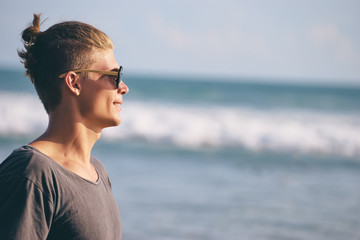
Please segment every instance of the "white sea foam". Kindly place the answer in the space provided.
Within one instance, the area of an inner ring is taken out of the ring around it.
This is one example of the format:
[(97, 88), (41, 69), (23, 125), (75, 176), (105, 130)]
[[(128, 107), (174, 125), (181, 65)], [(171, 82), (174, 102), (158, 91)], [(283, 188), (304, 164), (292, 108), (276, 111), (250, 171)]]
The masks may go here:
[(20, 93), (0, 92), (0, 136), (32, 135), (37, 134), (46, 129), (47, 122), (47, 116), (45, 111), (38, 97), (32, 94), (24, 93)]
[(137, 102), (139, 103), (125, 103), (122, 111), (123, 123), (121, 127), (106, 129), (103, 134), (105, 138), (118, 139), (143, 139), (149, 141), (156, 141), (160, 143), (170, 143), (187, 148), (216, 147), (234, 147), (241, 146), (255, 151), (268, 150), (289, 152), (310, 153), (316, 152), (328, 154), (336, 154), (348, 156), (360, 156), (360, 114), (341, 115), (334, 113), (322, 113), (291, 110), (261, 110), (237, 107), (195, 107)]
[[(123, 122), (120, 127), (104, 129), (102, 137), (108, 141), (119, 140), (131, 141), (137, 139), (161, 144), (165, 143), (185, 148), (217, 147), (243, 147), (255, 151), (267, 150), (288, 152), (309, 153), (317, 152), (328, 154), (335, 154), (353, 157), (360, 157), (360, 113), (348, 114), (309, 112), (295, 110), (263, 110), (240, 107), (200, 106), (186, 106), (174, 104), (165, 104), (146, 102), (125, 102), (124, 101), (122, 114)], [(47, 122), (47, 116), (40, 102), (36, 96), (25, 94), (19, 94), (0, 92), (0, 136), (4, 137), (18, 135), (36, 135), (45, 130)]]

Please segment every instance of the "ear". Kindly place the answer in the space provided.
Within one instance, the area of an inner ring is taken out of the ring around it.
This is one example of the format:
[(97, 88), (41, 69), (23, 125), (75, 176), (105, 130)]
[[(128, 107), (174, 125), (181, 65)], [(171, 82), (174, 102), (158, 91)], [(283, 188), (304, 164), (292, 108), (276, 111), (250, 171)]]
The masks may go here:
[(65, 83), (67, 87), (71, 92), (77, 96), (81, 95), (80, 94), (81, 87), (80, 84), (80, 79), (79, 75), (74, 72), (71, 71), (67, 73), (64, 79)]

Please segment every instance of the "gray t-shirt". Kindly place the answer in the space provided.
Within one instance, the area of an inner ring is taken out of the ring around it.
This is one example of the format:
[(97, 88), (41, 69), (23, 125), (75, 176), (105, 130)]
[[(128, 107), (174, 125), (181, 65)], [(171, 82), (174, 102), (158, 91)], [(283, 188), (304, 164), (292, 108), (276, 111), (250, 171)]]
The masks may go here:
[(0, 165), (0, 239), (32, 240), (41, 239), (113, 240), (121, 239), (121, 228), (119, 212), (111, 190), (111, 184), (105, 169), (97, 159), (91, 156), (91, 162), (94, 166), (99, 176), (97, 183), (87, 180), (68, 170), (30, 145), (27, 145), (17, 149), (5, 160)]

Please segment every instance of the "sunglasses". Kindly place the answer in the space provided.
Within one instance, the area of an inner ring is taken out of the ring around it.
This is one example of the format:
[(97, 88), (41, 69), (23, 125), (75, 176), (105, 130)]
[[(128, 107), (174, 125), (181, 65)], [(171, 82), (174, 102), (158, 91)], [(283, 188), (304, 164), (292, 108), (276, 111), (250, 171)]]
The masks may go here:
[[(76, 73), (85, 72), (91, 72), (98, 73), (111, 76), (117, 76), (116, 80), (116, 89), (118, 89), (122, 80), (122, 72), (123, 68), (121, 65), (118, 71), (114, 71), (96, 70), (86, 69), (70, 70)], [(59, 78), (64, 78), (69, 71), (64, 73), (60, 75), (59, 74)]]

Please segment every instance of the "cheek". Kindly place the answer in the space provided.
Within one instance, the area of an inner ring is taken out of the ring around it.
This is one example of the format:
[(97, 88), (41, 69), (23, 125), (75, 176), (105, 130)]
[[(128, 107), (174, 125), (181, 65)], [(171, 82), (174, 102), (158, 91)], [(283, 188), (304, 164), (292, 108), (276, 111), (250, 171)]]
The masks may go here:
[(103, 88), (104, 82), (101, 82), (102, 85), (98, 84), (91, 84), (91, 82), (85, 86), (79, 97), (80, 110), (82, 115), (86, 117), (90, 117), (95, 115), (101, 118), (101, 115), (108, 114), (111, 109), (114, 97), (114, 91)]
[(101, 95), (98, 94), (94, 92), (88, 91), (86, 94), (80, 95), (79, 104), (80, 102), (80, 111), (83, 116), (88, 116), (88, 115), (97, 111), (96, 109), (101, 108), (100, 104), (101, 100)]
[(88, 100), (90, 107), (89, 105), (88, 110), (91, 110), (93, 113), (98, 114), (104, 114), (108, 113), (108, 111), (112, 109), (113, 104), (113, 99), (112, 95), (105, 91), (106, 92), (99, 93), (93, 96), (89, 99)]

